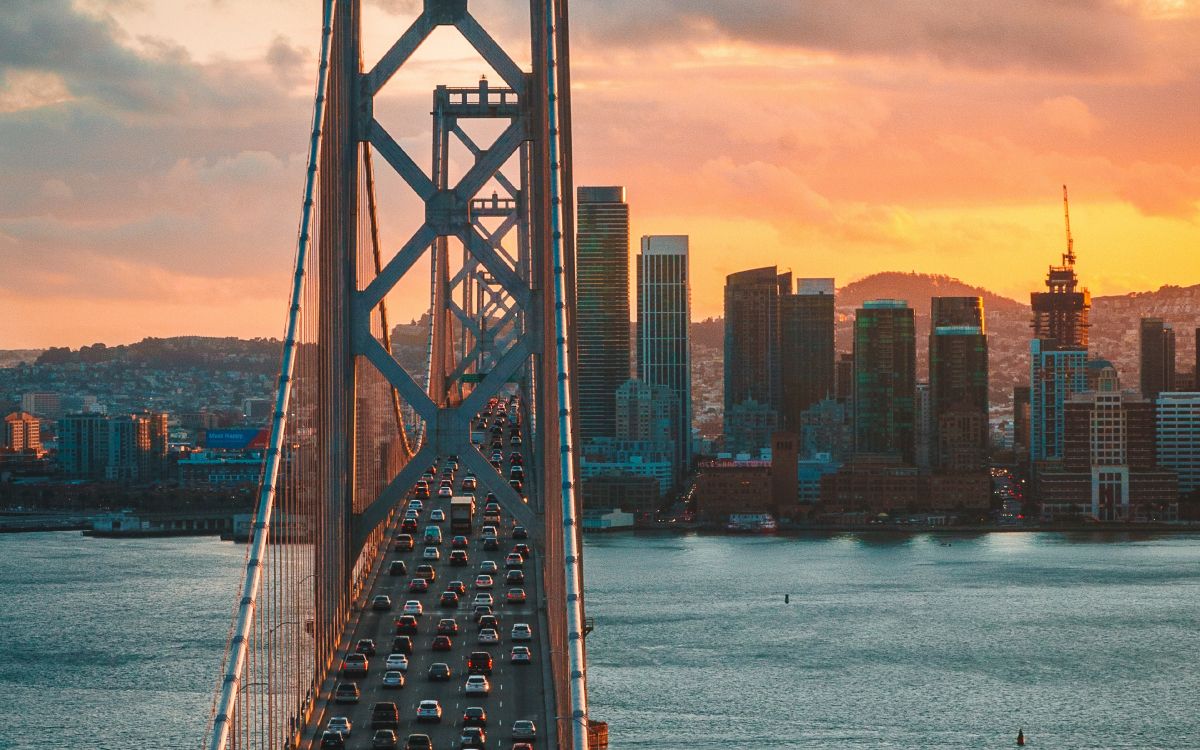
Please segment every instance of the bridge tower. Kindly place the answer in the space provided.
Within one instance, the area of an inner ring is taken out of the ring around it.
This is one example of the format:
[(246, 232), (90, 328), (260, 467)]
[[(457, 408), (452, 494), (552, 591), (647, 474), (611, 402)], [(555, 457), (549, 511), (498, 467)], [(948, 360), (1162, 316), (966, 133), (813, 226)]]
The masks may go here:
[[(437, 457), (456, 456), (517, 521), (532, 530), (553, 688), (545, 703), (557, 748), (587, 748), (587, 716), (578, 468), (574, 422), (574, 270), (567, 0), (530, 0), (529, 71), (524, 71), (473, 15), (466, 0), (423, 0), (422, 11), (372, 66), (363, 63), (361, 0), (325, 0), (321, 55), (296, 264), (276, 408), (242, 593), (237, 605), (223, 677), (214, 702), (209, 747), (295, 747), (332, 678), (336, 654), (361, 603), (363, 587), (387, 542), (383, 532), (406, 493)], [(431, 166), (427, 171), (386, 127), (380, 97), (417, 50), (438, 27), (453, 27), (479, 55), (493, 76), (433, 89)], [(517, 394), (529, 441), (525, 488), (518, 493), (471, 443), (474, 418), (494, 395)], [(426, 262), (429, 273), (429, 336), (419, 375), (388, 327), (387, 304), (402, 280)], [(415, 227), (393, 253), (383, 248), (384, 227), (392, 220), (380, 191), (385, 183), (401, 187), (417, 205)], [(496, 136), (486, 143), (473, 123)]]

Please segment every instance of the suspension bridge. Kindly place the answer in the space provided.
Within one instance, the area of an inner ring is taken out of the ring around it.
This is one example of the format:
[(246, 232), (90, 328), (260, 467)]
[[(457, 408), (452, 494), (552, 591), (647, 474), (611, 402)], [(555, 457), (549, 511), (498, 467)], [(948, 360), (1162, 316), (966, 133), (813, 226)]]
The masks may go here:
[[(370, 746), (374, 729), (395, 730), (400, 747), (427, 738), (437, 747), (478, 744), (480, 733), (460, 732), (460, 714), (486, 729), (492, 748), (521, 740), (542, 747), (584, 750), (596, 733), (587, 713), (585, 630), (574, 404), (574, 238), (567, 0), (531, 0), (520, 54), (509, 54), (465, 0), (426, 0), (378, 60), (364, 62), (361, 0), (323, 0), (319, 68), (278, 391), (258, 506), (205, 745), (211, 749)], [(489, 75), (414, 92), (401, 73), (432, 34), (456, 32), (480, 58)], [(412, 294), (415, 278), (429, 294), (428, 334), (416, 359), (392, 340), (387, 303)], [(390, 112), (402, 101), (430, 101), (431, 150), (427, 169), (388, 127)], [(430, 527), (446, 528), (447, 494), (479, 499), (470, 518), (452, 518), (464, 539), (439, 541)], [(354, 725), (339, 738), (324, 731), (335, 715)], [(416, 715), (426, 699), (439, 702), (437, 718)], [(482, 671), (468, 653), (494, 656), (496, 666)], [(435, 624), (451, 644), (434, 653)]]

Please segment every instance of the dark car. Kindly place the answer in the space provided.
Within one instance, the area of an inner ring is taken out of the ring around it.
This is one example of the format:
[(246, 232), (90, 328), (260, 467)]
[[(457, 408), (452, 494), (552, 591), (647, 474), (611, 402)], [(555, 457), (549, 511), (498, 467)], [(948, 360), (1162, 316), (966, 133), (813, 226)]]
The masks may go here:
[(439, 662), (431, 665), (428, 672), (429, 679), (433, 681), (448, 681), (452, 676), (452, 670), (448, 664)]
[(321, 750), (342, 750), (345, 746), (345, 738), (341, 732), (333, 731), (325, 731), (322, 735), (320, 746)]
[(393, 702), (380, 702), (373, 705), (372, 709), (370, 727), (372, 729), (396, 729), (399, 725), (399, 713), (397, 705)]
[(376, 651), (376, 645), (373, 639), (365, 638), (358, 641), (355, 649), (357, 653), (369, 656), (375, 655)]
[(419, 627), (419, 622), (415, 616), (411, 615), (403, 615), (394, 621), (396, 634), (417, 634)]
[(457, 635), (459, 631), (459, 627), (457, 621), (452, 618), (440, 619), (437, 625), (437, 634), (442, 635)]
[(506, 571), (505, 581), (507, 585), (522, 585), (525, 580), (525, 575), (524, 570), (516, 569)]
[(500, 627), (500, 620), (498, 616), (491, 614), (487, 614), (480, 617), (477, 622), (477, 628), (482, 629), (491, 628), (499, 631)]
[(519, 539), (527, 539), (529, 535), (527, 528), (519, 525), (513, 528), (512, 533), (512, 537), (514, 540)]
[(475, 621), (478, 622), (481, 617), (494, 614), (492, 607), (489, 605), (476, 605), (473, 610), (473, 616)]
[(457, 535), (452, 538), (451, 543), (452, 549), (466, 549), (469, 545), (469, 541), (467, 537), (463, 535)]
[(352, 682), (342, 682), (337, 684), (334, 695), (334, 699), (335, 703), (358, 703), (360, 694), (358, 685)]
[(470, 654), (467, 667), (470, 674), (480, 674), (491, 675), (493, 667), (493, 658), (490, 653), (482, 651), (477, 651)]
[(371, 747), (376, 750), (384, 750), (397, 747), (397, 736), (394, 729), (379, 729), (373, 734)]
[(532, 550), (529, 544), (523, 543), (519, 543), (514, 546), (512, 551), (521, 555), (522, 558), (528, 560), (532, 555)]
[(498, 550), (500, 546), (499, 541), (496, 537), (485, 537), (482, 541), (482, 546), (485, 551), (491, 551)]
[(462, 722), (464, 726), (486, 726), (487, 722), (487, 713), (483, 707), (468, 707), (464, 712)]
[(459, 600), (459, 595), (453, 591), (445, 591), (440, 597), (439, 602), (439, 606), (447, 608), (454, 608), (458, 606)]
[(433, 746), (430, 736), (423, 734), (409, 734), (404, 745), (404, 750), (433, 750)]
[(473, 748), (477, 749), (486, 748), (486, 732), (482, 727), (476, 726), (467, 726), (462, 729), (460, 744), (460, 748)]
[(514, 478), (509, 480), (509, 484), (517, 493), (521, 493), (523, 490), (523, 481), (520, 479), (516, 479)]
[(434, 638), (431, 647), (433, 651), (450, 651), (453, 647), (453, 639), (448, 635), (439, 635)]
[(407, 518), (402, 521), (400, 528), (401, 531), (410, 534), (414, 533), (418, 531), (418, 524), (416, 520), (411, 518)]
[(389, 565), (389, 575), (398, 576), (407, 575), (407, 566), (404, 560), (393, 560)]
[(417, 577), (426, 579), (427, 581), (432, 582), (436, 580), (436, 572), (432, 566), (428, 564), (422, 564), (417, 566), (415, 574)]
[(403, 653), (409, 655), (413, 654), (413, 642), (411, 636), (405, 635), (400, 635), (393, 638), (390, 651), (393, 653)]
[(461, 567), (469, 564), (469, 556), (466, 550), (462, 549), (457, 549), (452, 551), (449, 557), (449, 565), (454, 566)]

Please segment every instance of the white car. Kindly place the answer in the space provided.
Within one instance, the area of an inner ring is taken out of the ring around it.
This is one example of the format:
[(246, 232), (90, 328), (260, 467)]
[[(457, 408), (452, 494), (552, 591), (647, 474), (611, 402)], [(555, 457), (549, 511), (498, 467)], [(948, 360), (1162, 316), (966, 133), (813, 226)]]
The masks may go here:
[(439, 509), (435, 509), (431, 511), (430, 517), (430, 521), (435, 522), (445, 522), (445, 514), (443, 510)]
[(438, 488), (437, 496), (440, 498), (453, 498), (453, 491), (452, 487), (447, 486), (443, 486)]
[(442, 709), (438, 700), (422, 700), (418, 706), (416, 714), (418, 721), (431, 721), (440, 722), (442, 715)]
[(467, 695), (488, 695), (490, 691), (490, 684), (485, 675), (470, 675), (465, 683), (464, 692)]
[(414, 499), (408, 502), (408, 509), (419, 511), (423, 509), (423, 502), (418, 499)]
[(511, 652), (511, 662), (514, 664), (528, 664), (532, 663), (532, 655), (529, 648), (525, 646), (513, 646)]
[(409, 664), (407, 655), (400, 653), (393, 653), (388, 656), (385, 663), (385, 669), (403, 672), (407, 672)]
[(530, 625), (523, 623), (518, 623), (513, 625), (511, 632), (511, 639), (514, 641), (527, 641), (532, 640), (532, 631)]
[(429, 560), (433, 561), (440, 560), (440, 551), (437, 547), (431, 546), (427, 546), (423, 552), (422, 558), (425, 560)]
[(327, 723), (326, 731), (330, 731), (339, 732), (345, 738), (350, 738), (352, 727), (352, 723), (349, 717), (343, 716), (334, 716), (329, 719)]
[(496, 630), (491, 628), (486, 628), (481, 630), (478, 636), (478, 643), (483, 644), (492, 644), (499, 643), (500, 638)]
[(485, 605), (492, 606), (494, 603), (494, 597), (489, 593), (477, 593), (474, 600), (474, 606)]
[(480, 589), (492, 589), (494, 585), (494, 580), (490, 575), (482, 574), (476, 577), (474, 584), (475, 588)]
[(462, 488), (465, 491), (471, 491), (477, 489), (477, 480), (475, 476), (469, 475), (463, 479)]
[(494, 573), (498, 571), (498, 566), (496, 562), (492, 560), (486, 560), (481, 563), (480, 569), (482, 573)]
[(423, 615), (423, 607), (421, 602), (417, 600), (407, 600), (402, 611), (403, 614), (408, 614), (418, 616)]
[(384, 673), (382, 680), (382, 687), (386, 689), (396, 689), (404, 687), (405, 681), (403, 672), (396, 670), (391, 670)]

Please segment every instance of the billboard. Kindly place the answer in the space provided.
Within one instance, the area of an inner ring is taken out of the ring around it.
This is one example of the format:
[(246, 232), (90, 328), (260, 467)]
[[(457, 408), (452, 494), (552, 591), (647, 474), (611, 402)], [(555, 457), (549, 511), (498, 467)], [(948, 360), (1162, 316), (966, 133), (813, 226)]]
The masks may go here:
[(217, 428), (206, 430), (204, 440), (204, 446), (209, 449), (232, 450), (259, 449), (266, 449), (269, 438), (269, 428), (251, 427), (241, 427), (237, 428)]

